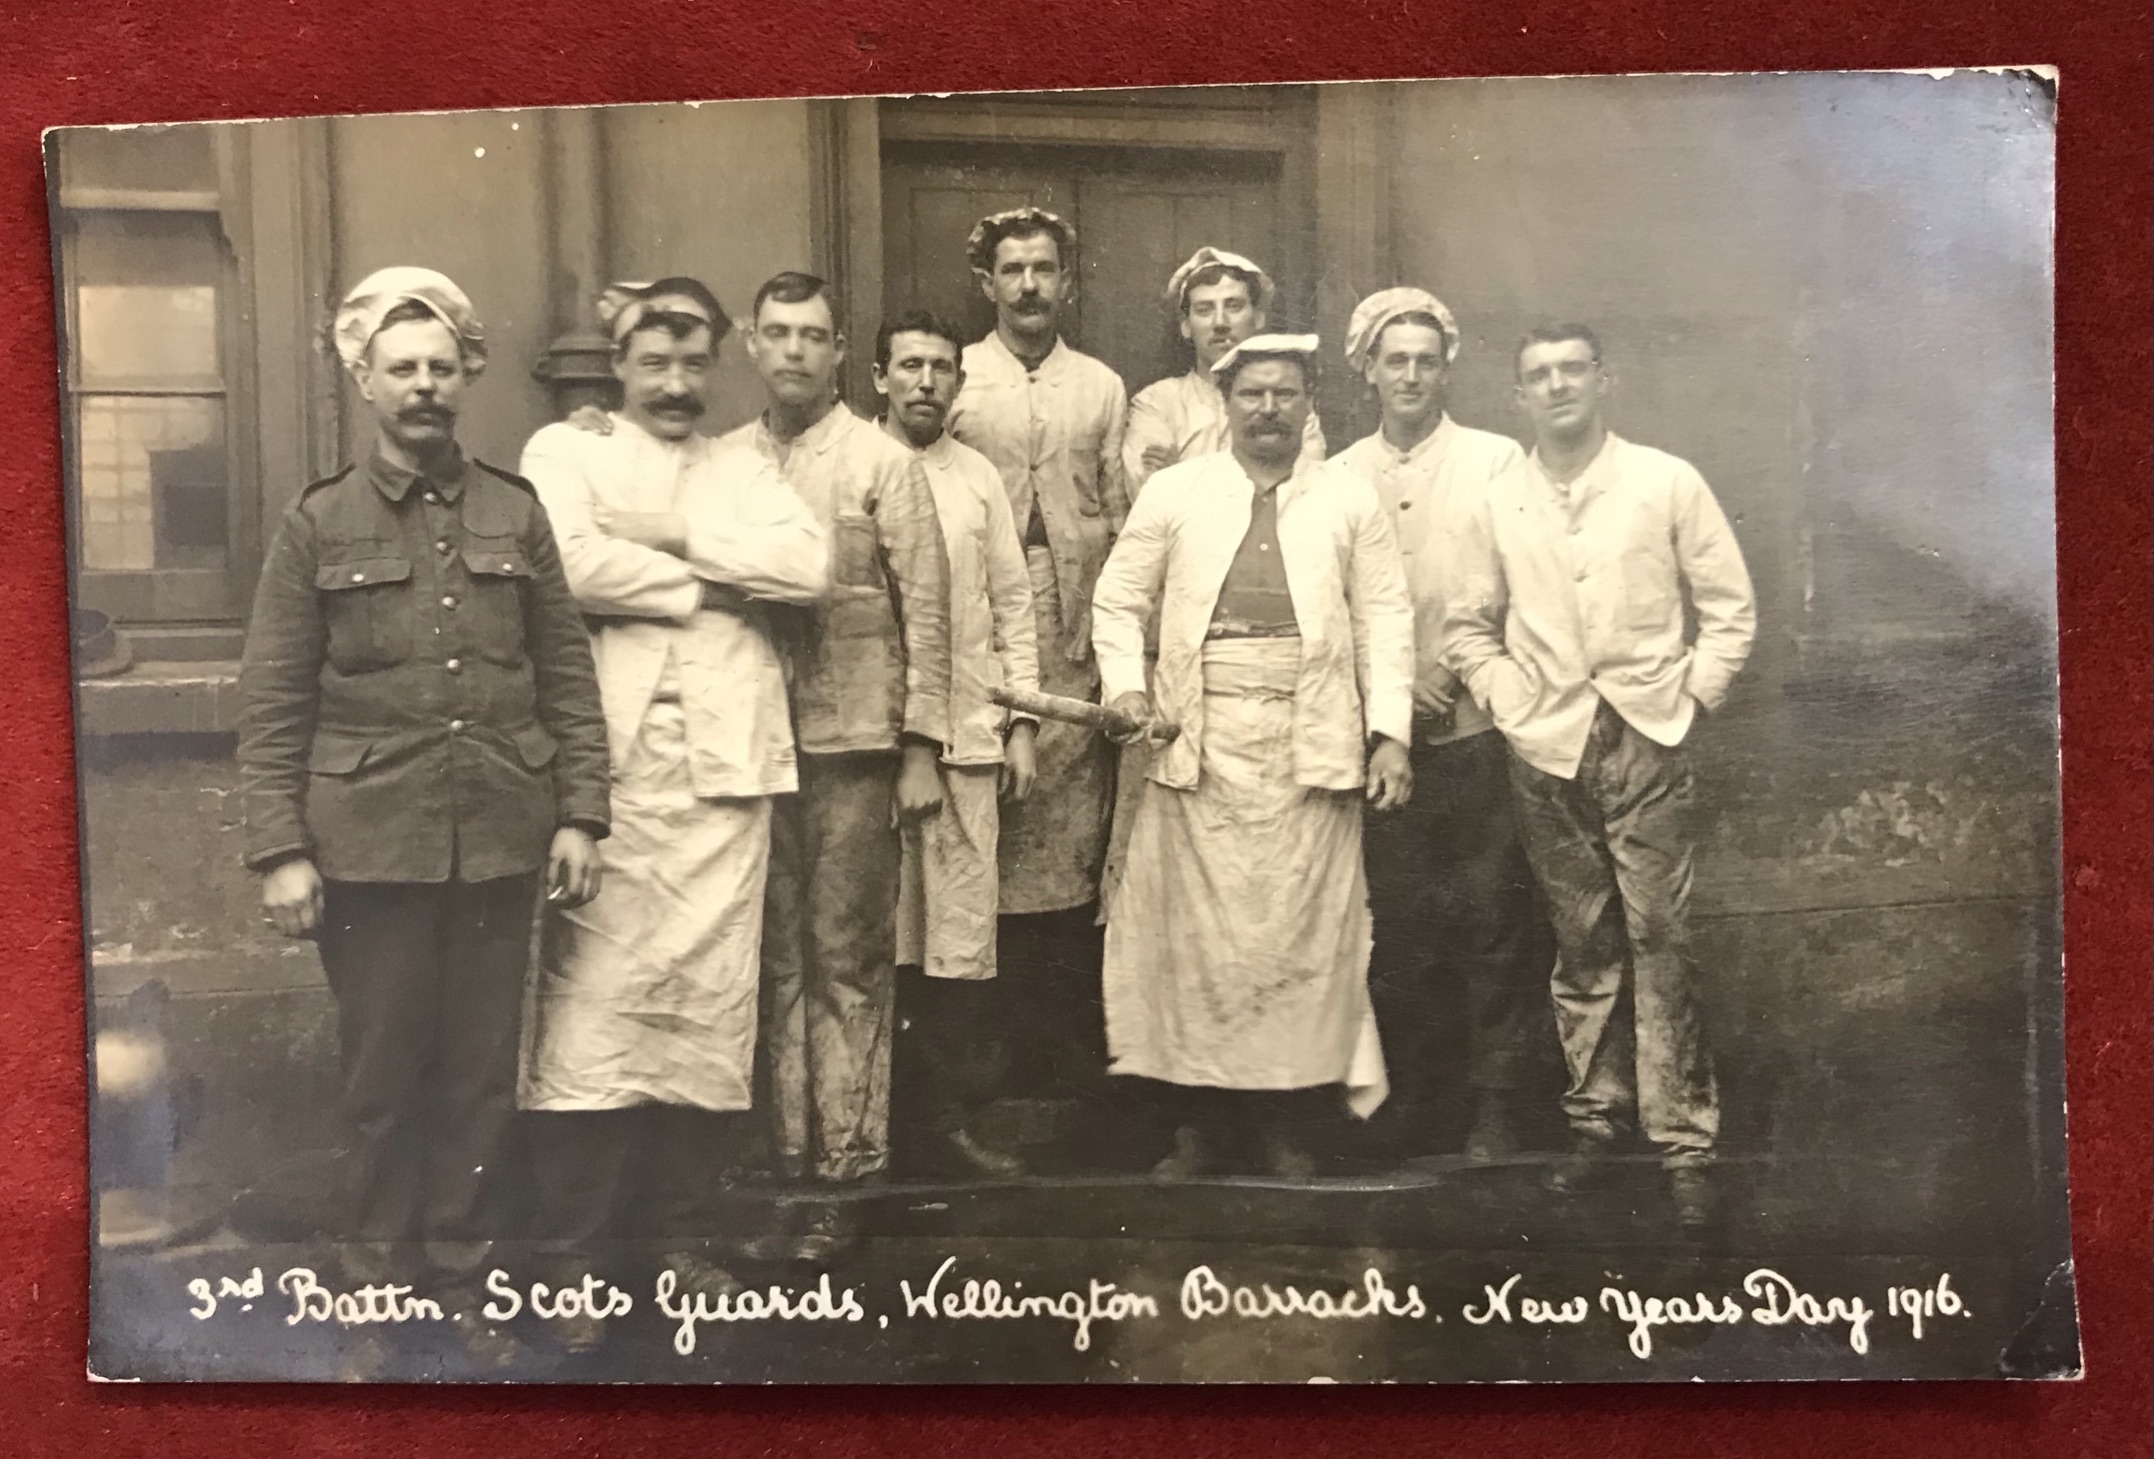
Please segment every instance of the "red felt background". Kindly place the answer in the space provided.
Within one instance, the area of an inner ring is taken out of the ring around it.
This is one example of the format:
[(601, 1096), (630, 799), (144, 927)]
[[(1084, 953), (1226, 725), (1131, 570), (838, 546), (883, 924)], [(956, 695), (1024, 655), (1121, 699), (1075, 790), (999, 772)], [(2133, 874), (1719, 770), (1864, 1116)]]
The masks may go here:
[[(25, 1455), (598, 1455), (1020, 1453), (1209, 1456), (1294, 1454), (1629, 1455), (2124, 1456), (2149, 1453), (2149, 541), (2150, 21), (2135, 0), (1831, 0), (1708, 7), (1663, 0), (1269, 0), (1036, 1), (754, 0), (448, 0), (393, 6), (314, 0), (15, 0), (0, 23), (0, 691), (0, 846), (9, 850), (0, 934), (0, 1451)], [(2037, 62), (2061, 65), (2058, 367), (2073, 1200), (2089, 1377), (2079, 1384), (1331, 1391), (830, 1390), (363, 1390), (93, 1386), (85, 1382), (84, 1048), (51, 285), (38, 130), (50, 124), (756, 95), (1581, 71), (1794, 69)]]

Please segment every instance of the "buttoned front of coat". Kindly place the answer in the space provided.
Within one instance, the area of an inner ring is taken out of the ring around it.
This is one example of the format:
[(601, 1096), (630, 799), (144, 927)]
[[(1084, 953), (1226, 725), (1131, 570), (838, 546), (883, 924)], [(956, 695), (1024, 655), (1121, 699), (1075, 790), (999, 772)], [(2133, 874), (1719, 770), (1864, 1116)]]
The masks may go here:
[(814, 755), (897, 748), (904, 734), (945, 745), (950, 741), (949, 567), (931, 487), (912, 451), (839, 403), (791, 443), (780, 443), (760, 417), (719, 438), (719, 448), (752, 450), (769, 461), (822, 525), (828, 537), (832, 582), (829, 595), (816, 606), (806, 642), (796, 647), (792, 699), (799, 750)]
[(1128, 402), (1122, 379), (1103, 363), (1059, 341), (1036, 368), (1028, 368), (995, 333), (964, 350), (965, 384), (948, 419), (948, 433), (988, 458), (1001, 474), (1016, 527), (1022, 538), (1036, 505), (1053, 555), (1057, 593), (1073, 662), (1089, 658), (1092, 588), (1130, 505), (1121, 457)]
[(287, 512), (263, 565), (242, 665), (239, 750), (249, 865), (261, 868), (295, 855), (311, 855), (326, 878), (369, 882), (482, 881), (542, 867), (554, 829), (572, 823), (604, 836), (609, 812), (606, 734), (588, 642), (544, 511), (522, 479), (462, 458), (436, 477), (419, 477), (376, 456), (368, 464), (308, 488)]
[(1392, 523), (1415, 607), (1416, 681), (1418, 693), (1453, 704), (1453, 715), (1447, 726), (1438, 730), (1425, 720), (1421, 731), (1427, 743), (1446, 743), (1492, 729), (1494, 721), (1441, 659), (1447, 592), (1467, 571), (1458, 561), (1461, 544), (1472, 536), (1472, 521), (1492, 483), (1525, 456), (1511, 438), (1464, 426), (1446, 414), (1428, 436), (1404, 452), (1389, 444), (1380, 431), (1350, 445), (1332, 460), (1334, 468), (1351, 470), (1373, 486)]
[(1608, 703), (1638, 732), (1664, 747), (1682, 743), (1698, 708), (1719, 709), (1750, 651), (1756, 632), (1755, 595), (1739, 545), (1722, 509), (1698, 470), (1678, 457), (1610, 434), (1596, 457), (1567, 485), (1552, 480), (1536, 455), (1522, 458), (1492, 482), (1478, 510), (1465, 519), (1458, 554), (1462, 578), (1448, 600), (1442, 653), (1526, 762), (1566, 780), (1577, 774), (1601, 703)]
[[(1364, 784), (1366, 736), (1380, 734), (1405, 744), (1410, 733), (1414, 617), (1392, 531), (1371, 487), (1354, 474), (1303, 460), (1276, 490), (1279, 544), (1301, 637), (1292, 740), (1295, 780), (1312, 788), (1345, 790)], [(1167, 468), (1154, 476), (1138, 499), (1098, 581), (1094, 633), (1104, 701), (1145, 689), (1144, 624), (1156, 604), (1159, 612), (1159, 656), (1151, 687), (1158, 715), (1180, 727), (1178, 739), (1154, 756), (1148, 778), (1182, 790), (1197, 785), (1204, 725), (1202, 652), (1221, 589), (1250, 525), (1256, 487), (1232, 453), (1220, 453)]]
[(944, 434), (919, 454), (934, 496), (950, 563), (951, 738), (943, 757), (946, 764), (973, 766), (1000, 764), (1004, 757), (1004, 733), (1012, 716), (992, 701), (994, 691), (1006, 687), (1030, 694), (1039, 691), (1033, 602), (1027, 566), (998, 473), (983, 456)]

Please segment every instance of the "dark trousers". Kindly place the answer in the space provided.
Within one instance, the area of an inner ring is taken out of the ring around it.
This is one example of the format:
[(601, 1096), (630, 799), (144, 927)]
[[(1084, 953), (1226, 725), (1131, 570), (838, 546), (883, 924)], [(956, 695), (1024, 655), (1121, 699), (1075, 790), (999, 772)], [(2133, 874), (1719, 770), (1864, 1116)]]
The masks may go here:
[(1413, 793), (1409, 805), (1365, 820), (1364, 853), (1374, 928), (1369, 987), (1393, 1091), (1376, 1118), (1409, 1143), (1428, 1144), (1445, 1093), (1463, 1084), (1476, 1092), (1506, 1094), (1528, 1085), (1549, 1032), (1548, 977), (1555, 949), (1514, 817), (1507, 746), (1494, 730), (1447, 743), (1412, 746)]
[(477, 1267), (499, 1219), (487, 1204), (512, 1138), (525, 976), (537, 903), (536, 873), (485, 881), (430, 884), (327, 882), (319, 951), (339, 1013), (343, 1110), (352, 1132), (340, 1173), (348, 1239), (365, 1243), (425, 1241), (434, 1265), (451, 1271)]
[(890, 1068), (894, 1015), (896, 912), (902, 843), (893, 820), (899, 754), (891, 751), (799, 756), (799, 791), (774, 801), (762, 963), (768, 1005), (764, 1036), (780, 1173), (844, 1181), (886, 1169), (889, 1153)]
[(1311, 1151), (1322, 1150), (1333, 1144), (1346, 1122), (1340, 1085), (1330, 1084), (1291, 1090), (1251, 1090), (1185, 1085), (1150, 1079), (1130, 1081), (1139, 1087), (1163, 1133), (1170, 1137), (1176, 1125), (1192, 1128), (1211, 1148), (1247, 1157), (1256, 1153), (1257, 1142), (1266, 1134), (1281, 1135)]
[(1151, 1153), (1130, 1139), (1132, 1109), (1126, 1081), (1108, 1078), (1101, 972), (1105, 937), (1095, 902), (1075, 908), (1035, 914), (1006, 914), (997, 919), (999, 1021), (1009, 1048), (1001, 1093), (1058, 1102), (1050, 1160), (1069, 1170), (1120, 1169), (1150, 1163)]
[(1008, 1092), (1049, 1097), (1096, 1097), (1104, 1080), (1106, 1056), (1101, 977), (1104, 932), (1097, 924), (1097, 905), (1089, 903), (1076, 909), (999, 917), (997, 927), (997, 964), (1003, 1024), (1011, 1044)]
[(897, 1039), (895, 1053), (893, 1122), (909, 1132), (947, 1136), (960, 1130), (993, 1099), (1008, 1064), (1008, 1042), (1003, 1033), (1000, 979), (976, 980), (930, 977), (916, 967), (899, 968)]
[(694, 1237), (708, 1233), (708, 1202), (716, 1178), (738, 1146), (745, 1114), (654, 1104), (614, 1110), (527, 1113), (533, 1183), (538, 1202), (538, 1233), (545, 1247), (560, 1256), (586, 1256), (599, 1239), (629, 1237)]
[(1611, 1138), (1636, 1123), (1671, 1166), (1710, 1160), (1718, 1129), (1718, 1093), (1704, 1033), (1699, 978), (1691, 953), (1689, 905), (1698, 832), (1688, 749), (1662, 746), (1643, 736), (1603, 702), (1575, 778), (1562, 780), (1513, 757), (1512, 776), (1525, 844), (1550, 906), (1562, 957), (1553, 984), (1557, 1025), (1571, 1079), (1562, 1104), (1574, 1131)]

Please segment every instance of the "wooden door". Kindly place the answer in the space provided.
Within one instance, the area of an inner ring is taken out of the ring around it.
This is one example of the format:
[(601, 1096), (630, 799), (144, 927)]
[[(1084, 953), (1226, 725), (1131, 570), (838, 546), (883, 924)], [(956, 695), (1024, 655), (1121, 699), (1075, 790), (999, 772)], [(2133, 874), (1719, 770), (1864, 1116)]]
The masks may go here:
[(1239, 150), (1029, 146), (971, 142), (884, 144), (884, 314), (922, 306), (944, 315), (976, 339), (993, 330), (993, 309), (981, 296), (964, 257), (964, 241), (979, 217), (1030, 203), (1065, 217), (1079, 233), (1078, 289), (1062, 320), (1070, 344), (1099, 357), (1121, 374), (1132, 393), (1158, 378), (1188, 370), (1191, 357), (1163, 295), (1167, 278), (1200, 244), (1244, 252), (1281, 278), (1282, 299), (1274, 311), (1274, 327), (1300, 327), (1314, 281), (1283, 276), (1296, 235), (1282, 215), (1278, 156)]
[[(1044, 160), (1029, 166), (1018, 160), (974, 158), (981, 149), (906, 148), (902, 160), (892, 161), (886, 148), (883, 184), (884, 226), (883, 314), (887, 319), (912, 308), (925, 308), (962, 329), (969, 343), (994, 329), (994, 309), (980, 293), (966, 258), (966, 240), (979, 219), (994, 212), (1031, 205), (1047, 209), (1077, 225), (1077, 179), (1075, 170)], [(1064, 314), (1065, 331), (1074, 340), (1080, 316), (1074, 309)]]

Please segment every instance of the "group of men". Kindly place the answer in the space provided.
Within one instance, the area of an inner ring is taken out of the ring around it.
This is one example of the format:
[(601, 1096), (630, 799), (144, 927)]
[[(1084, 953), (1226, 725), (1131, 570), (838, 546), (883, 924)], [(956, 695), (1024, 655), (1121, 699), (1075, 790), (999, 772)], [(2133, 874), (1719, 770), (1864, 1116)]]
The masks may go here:
[[(1660, 1153), (1685, 1221), (1709, 1220), (1717, 1101), (1685, 915), (1697, 836), (1687, 743), (1745, 661), (1755, 621), (1742, 555), (1699, 473), (1604, 426), (1611, 377), (1591, 330), (1566, 324), (1529, 333), (1513, 362), (1535, 449), (1452, 420), (1445, 401), (1461, 329), (1426, 290), (1387, 288), (1352, 312), (1342, 353), (1381, 405), (1381, 429), (1330, 458), (1313, 410), (1321, 341), (1269, 331), (1274, 281), (1247, 257), (1203, 247), (1167, 283), (1193, 368), (1138, 393), (1062, 337), (1077, 241), (1062, 218), (1028, 207), (982, 219), (967, 251), (997, 324), (977, 342), (926, 312), (897, 313), (874, 336), (875, 422), (838, 398), (846, 316), (826, 281), (784, 272), (757, 291), (743, 334), (767, 398), (758, 418), (716, 439), (700, 432), (731, 318), (693, 278), (616, 285), (599, 302), (622, 402), (539, 430), (513, 476), (460, 453), (455, 415), (486, 354), (469, 299), (439, 273), (389, 268), (353, 288), (334, 324), (339, 357), (381, 427), (372, 457), (299, 495), (266, 559), (243, 666), (242, 782), (266, 917), (317, 942), (339, 1008), (354, 1244), (423, 1241), (447, 1280), (467, 1281), (496, 1220), (484, 1203), (522, 1122), (537, 1235), (565, 1254), (610, 1234), (697, 1238), (719, 1173), (750, 1163), (817, 1183), (872, 1181), (891, 1164), (893, 1067), (900, 1075), (898, 1162), (949, 1174), (1018, 1175), (1026, 1156), (981, 1119), (1002, 1093), (1073, 1090), (1095, 1149), (1159, 1114), (1158, 1177), (1247, 1169), (1306, 1176), (1340, 1106), (1374, 1122), (1389, 1155), (1429, 1154), (1445, 1017), (1464, 1019), (1472, 1157), (1515, 1149), (1518, 1095), (1553, 1002), (1573, 1145), (1547, 1181), (1574, 1191), (1634, 1132)], [(747, 1254), (822, 1260), (850, 1236), (847, 1201), (806, 1202)], [(684, 1252), (684, 1281), (724, 1289), (729, 1274)]]

